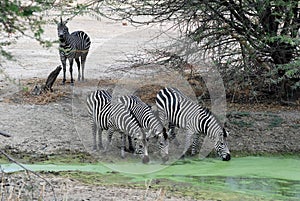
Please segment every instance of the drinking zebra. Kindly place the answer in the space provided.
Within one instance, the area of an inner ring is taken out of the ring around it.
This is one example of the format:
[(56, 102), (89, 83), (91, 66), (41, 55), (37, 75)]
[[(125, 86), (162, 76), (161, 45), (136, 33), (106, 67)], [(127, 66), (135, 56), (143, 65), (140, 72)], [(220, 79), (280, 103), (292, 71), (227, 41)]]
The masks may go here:
[(134, 114), (136, 118), (139, 122), (142, 128), (146, 131), (148, 131), (147, 138), (154, 137), (158, 137), (159, 139), (159, 146), (160, 152), (163, 162), (164, 162), (168, 161), (169, 157), (168, 156), (168, 149), (169, 145), (168, 138), (165, 127), (164, 128), (162, 124), (158, 117), (156, 116), (155, 115), (150, 106), (143, 102), (139, 97), (132, 95), (126, 95), (118, 98), (118, 101), (123, 104)]
[[(140, 127), (139, 123), (131, 111), (126, 108), (124, 104), (118, 103), (112, 103), (110, 94), (108, 99), (104, 100), (107, 96), (107, 92), (102, 90), (98, 90), (93, 92), (88, 96), (87, 101), (88, 110), (91, 118), (93, 121), (92, 125), (97, 124), (98, 133), (104, 130), (108, 130), (107, 143), (105, 150), (106, 153), (111, 145), (111, 141), (113, 133), (117, 131), (121, 132), (122, 145), (121, 146), (121, 157), (124, 158), (125, 154), (125, 133), (129, 136), (134, 139), (135, 147), (135, 152), (138, 154), (143, 155), (143, 163), (148, 163), (149, 159), (147, 146), (146, 135)], [(93, 128), (93, 135), (95, 136), (94, 127)], [(95, 145), (96, 136), (94, 138), (94, 143)]]
[[(229, 161), (231, 157), (226, 141), (228, 134), (226, 131), (214, 115), (206, 108), (202, 107), (195, 103), (187, 97), (177, 89), (173, 88), (165, 88), (160, 90), (156, 98), (156, 102), (159, 112), (159, 116), (162, 121), (167, 120), (170, 124), (180, 128), (186, 129), (186, 141), (183, 153), (183, 157), (191, 144), (191, 138), (193, 134), (200, 135), (200, 133), (204, 133), (210, 139), (215, 143), (214, 146), (219, 156), (225, 161)], [(194, 154), (196, 150), (192, 150), (192, 154)], [(193, 146), (196, 147), (195, 143)]]
[[(71, 84), (75, 83), (74, 82), (73, 75), (73, 58), (76, 61), (78, 69), (78, 80), (79, 82), (82, 76), (82, 81), (84, 81), (84, 72), (86, 57), (87, 57), (91, 42), (89, 37), (85, 32), (81, 31), (76, 31), (70, 34), (67, 26), (66, 25), (68, 21), (69, 20), (63, 21), (61, 17), (59, 24), (58, 22), (57, 28), (59, 40), (59, 51), (60, 57), (63, 67), (63, 82), (61, 83), (65, 84), (66, 78), (66, 59), (70, 60), (69, 61), (70, 68), (69, 68), (71, 79)], [(81, 66), (82, 74), (81, 76), (80, 69), (80, 63), (81, 61)]]

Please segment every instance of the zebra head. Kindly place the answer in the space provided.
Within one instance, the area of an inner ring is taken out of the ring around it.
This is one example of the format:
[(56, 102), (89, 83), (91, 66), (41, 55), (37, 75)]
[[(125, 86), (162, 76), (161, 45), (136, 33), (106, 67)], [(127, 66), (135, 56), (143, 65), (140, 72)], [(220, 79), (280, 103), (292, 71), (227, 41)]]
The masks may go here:
[(131, 136), (135, 137), (133, 138), (135, 146), (135, 153), (141, 157), (144, 164), (149, 163), (150, 159), (148, 155), (148, 148), (146, 136), (145, 132), (139, 127), (137, 127), (133, 130), (131, 130)]
[(165, 127), (164, 126), (162, 132), (158, 134), (160, 142), (159, 140), (159, 146), (161, 154), (161, 155), (163, 162), (164, 163), (169, 160), (169, 153), (168, 155), (169, 149), (169, 141), (167, 132)]
[(66, 35), (70, 34), (69, 33), (68, 27), (66, 25), (69, 19), (68, 19), (65, 21), (62, 20), (62, 16), (60, 19), (60, 21), (57, 25), (58, 36), (60, 41), (60, 42), (64, 42), (66, 39)]
[(160, 152), (160, 154), (162, 158), (163, 163), (167, 162), (169, 159), (169, 136), (167, 132), (167, 129), (162, 125), (160, 121), (158, 121), (154, 123), (154, 124), (147, 134), (147, 136), (146, 134), (147, 139), (152, 138), (155, 140), (155, 143), (158, 143)]
[(148, 155), (147, 142), (147, 140), (145, 139), (134, 138), (135, 146), (135, 153), (139, 155), (142, 159), (142, 162), (145, 164), (149, 163), (150, 159)]
[(219, 137), (216, 141), (215, 144), (215, 148), (218, 154), (222, 159), (224, 161), (229, 161), (231, 158), (229, 149), (227, 143), (226, 139), (228, 135), (228, 133), (225, 129), (224, 127), (221, 132), (221, 136), (220, 134)]

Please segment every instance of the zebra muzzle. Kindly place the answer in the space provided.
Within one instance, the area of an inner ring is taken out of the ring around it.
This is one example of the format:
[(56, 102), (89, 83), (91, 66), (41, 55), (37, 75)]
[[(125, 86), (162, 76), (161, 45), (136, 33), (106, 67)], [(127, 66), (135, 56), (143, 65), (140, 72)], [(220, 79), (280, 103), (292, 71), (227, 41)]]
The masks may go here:
[(149, 163), (150, 159), (149, 156), (145, 155), (142, 160), (143, 164), (145, 164)]
[(229, 161), (231, 158), (230, 154), (226, 154), (226, 156), (221, 159), (224, 161)]

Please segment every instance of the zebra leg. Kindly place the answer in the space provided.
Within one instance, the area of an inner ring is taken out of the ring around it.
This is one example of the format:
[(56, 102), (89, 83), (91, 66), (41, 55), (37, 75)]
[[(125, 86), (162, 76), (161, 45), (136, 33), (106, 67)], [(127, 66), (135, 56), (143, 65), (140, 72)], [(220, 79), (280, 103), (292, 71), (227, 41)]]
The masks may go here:
[(144, 155), (142, 161), (144, 164), (149, 163), (150, 159), (148, 155), (148, 147), (146, 138), (144, 138), (143, 141), (144, 151)]
[(79, 82), (81, 77), (80, 68), (80, 62), (79, 58), (75, 58), (76, 63), (78, 68), (78, 80)]
[(97, 144), (96, 140), (97, 130), (95, 122), (93, 122), (92, 125), (93, 139), (93, 150), (97, 150)]
[(193, 135), (193, 132), (189, 130), (187, 130), (186, 133), (186, 137), (185, 141), (186, 140), (184, 149), (181, 157), (180, 157), (182, 160), (185, 156), (185, 155), (191, 144), (191, 139)]
[(110, 150), (112, 143), (112, 136), (114, 132), (115, 131), (111, 128), (109, 128), (108, 131), (107, 140), (107, 144), (105, 148), (104, 153), (105, 153)]
[(103, 129), (100, 128), (98, 131), (98, 147), (101, 151), (102, 150), (104, 149), (102, 141), (102, 133)]
[(200, 135), (199, 133), (195, 133), (193, 136), (193, 140), (192, 145), (191, 155), (194, 156), (196, 153), (198, 149), (199, 151), (199, 140), (200, 142), (199, 138), (200, 140)]
[(178, 148), (180, 144), (177, 138), (176, 139), (175, 129), (175, 125), (169, 122), (169, 128), (168, 126), (169, 130), (169, 139), (170, 141), (174, 141), (174, 143)]
[(121, 158), (123, 158), (124, 160), (125, 156), (125, 152), (126, 142), (126, 138), (125, 133), (121, 132), (121, 144), (122, 142), (121, 147)]
[(66, 58), (61, 58), (61, 60), (63, 68), (63, 79), (62, 83), (64, 86), (66, 79)]
[(82, 81), (84, 81), (84, 73), (85, 65), (87, 54), (83, 55), (81, 57), (81, 63), (82, 77)]
[(70, 68), (69, 68), (71, 79), (71, 85), (75, 84), (74, 83), (73, 74), (73, 58), (69, 58), (69, 60)]
[(160, 150), (160, 152), (162, 159), (163, 163), (164, 163), (169, 160), (169, 144), (168, 133), (167, 135), (166, 130), (167, 129), (163, 128), (163, 133), (159, 136), (160, 140), (159, 146)]
[[(134, 148), (131, 136), (128, 135), (128, 143), (129, 145), (128, 150), (130, 153), (134, 153)], [(126, 138), (125, 139), (126, 141)]]

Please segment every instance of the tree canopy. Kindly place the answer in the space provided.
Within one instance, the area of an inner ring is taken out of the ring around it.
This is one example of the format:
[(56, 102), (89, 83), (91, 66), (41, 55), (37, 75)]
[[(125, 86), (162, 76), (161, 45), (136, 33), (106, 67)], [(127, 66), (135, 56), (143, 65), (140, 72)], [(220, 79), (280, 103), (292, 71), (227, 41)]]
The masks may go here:
[(25, 35), (29, 37), (38, 40), (42, 44), (47, 46), (51, 44), (49, 41), (43, 40), (42, 35), (44, 31), (42, 27), (45, 23), (42, 12), (52, 7), (55, 1), (45, 0), (47, 1), (35, 0), (31, 1), (7, 0), (1, 0), (0, 3), (0, 48), (1, 54), (9, 58), (12, 56), (2, 48), (8, 45), (9, 45), (21, 36)]
[(195, 0), (190, 1), (182, 0), (167, 0), (147, 1), (134, 0), (130, 1), (122, 1), (118, 3), (115, 1), (108, 1), (113, 14), (117, 13), (120, 19), (126, 19), (135, 24), (139, 24), (162, 23), (166, 22), (173, 23), (173, 28), (180, 30), (182, 37), (191, 39), (198, 47), (199, 55), (209, 58), (218, 66), (224, 77), (228, 79), (228, 84), (233, 79), (238, 79), (246, 85), (257, 85), (256, 90), (262, 86), (266, 82), (278, 82), (281, 81), (275, 77), (300, 75), (299, 64), (299, 35), (300, 21), (299, 2), (295, 0), (269, 0), (265, 1), (257, 0), (203, 0), (205, 1)]

